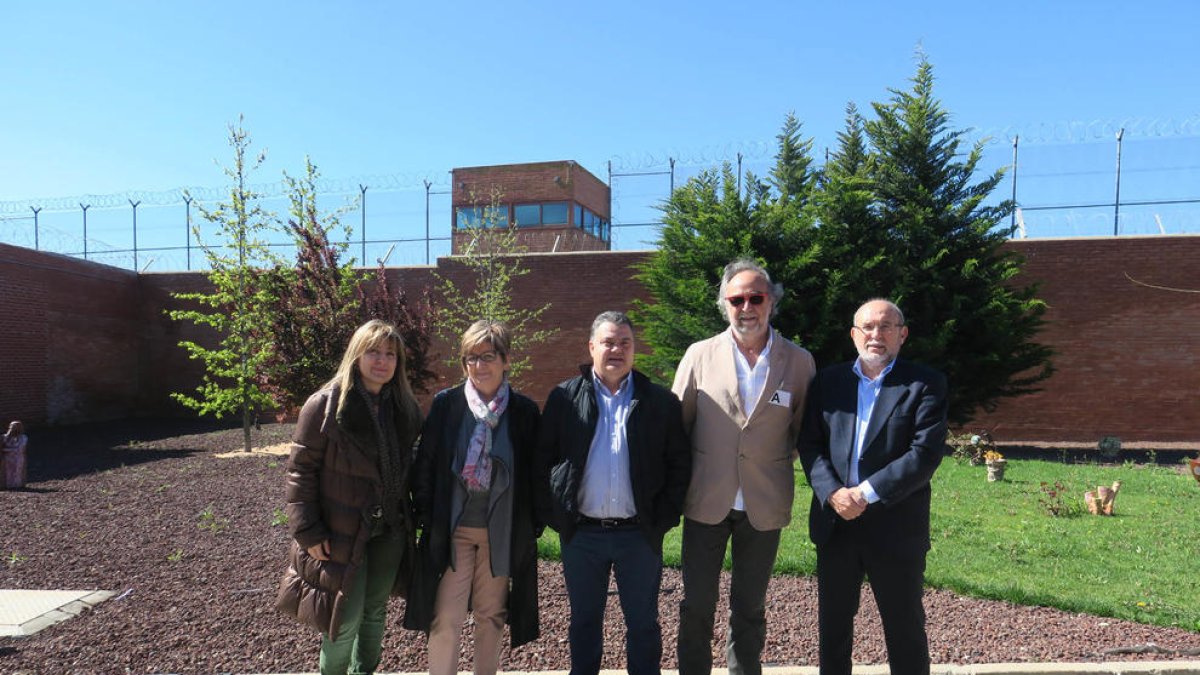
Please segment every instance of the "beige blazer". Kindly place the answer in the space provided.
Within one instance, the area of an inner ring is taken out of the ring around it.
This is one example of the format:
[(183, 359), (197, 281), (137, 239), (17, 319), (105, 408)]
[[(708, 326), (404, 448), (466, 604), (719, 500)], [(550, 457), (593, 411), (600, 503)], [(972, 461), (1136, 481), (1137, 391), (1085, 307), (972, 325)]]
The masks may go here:
[(794, 466), (796, 442), (803, 416), (807, 388), (816, 371), (812, 355), (775, 331), (769, 357), (769, 369), (763, 392), (748, 419), (743, 413), (733, 351), (735, 347), (730, 330), (691, 345), (679, 364), (672, 389), (682, 402), (684, 425), (690, 436), (693, 453), (692, 478), (685, 502), (684, 515), (703, 524), (717, 524), (728, 515), (740, 485), (749, 522), (757, 530), (781, 529), (790, 522), (794, 492)]

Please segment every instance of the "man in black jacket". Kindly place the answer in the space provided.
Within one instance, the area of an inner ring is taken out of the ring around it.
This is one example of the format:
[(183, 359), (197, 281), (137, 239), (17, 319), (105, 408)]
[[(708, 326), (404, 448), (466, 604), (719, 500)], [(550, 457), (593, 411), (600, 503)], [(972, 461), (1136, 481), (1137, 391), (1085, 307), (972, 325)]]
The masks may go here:
[(611, 311), (596, 316), (588, 344), (593, 363), (581, 367), (581, 375), (559, 384), (547, 397), (538, 446), (539, 520), (552, 526), (560, 535), (564, 574), (571, 610), (569, 636), (572, 675), (594, 675), (599, 672), (603, 647), (603, 620), (610, 574), (614, 574), (626, 625), (626, 668), (631, 675), (659, 674), (662, 649), (657, 607), (662, 564), (662, 540), (665, 532), (678, 524), (691, 473), (689, 444), (682, 425), (680, 404), (672, 393), (633, 370), (634, 348), (633, 325), (624, 313)]

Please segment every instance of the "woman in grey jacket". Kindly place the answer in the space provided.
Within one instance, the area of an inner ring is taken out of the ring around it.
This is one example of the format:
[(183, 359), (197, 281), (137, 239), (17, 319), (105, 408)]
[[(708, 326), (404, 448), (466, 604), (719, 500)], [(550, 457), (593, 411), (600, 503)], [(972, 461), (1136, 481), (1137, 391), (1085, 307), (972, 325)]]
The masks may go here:
[(405, 627), (429, 632), (429, 668), (431, 675), (452, 675), (458, 671), (461, 631), (470, 605), (475, 621), (475, 675), (492, 675), (497, 671), (504, 623), (509, 623), (514, 648), (538, 637), (536, 539), (542, 528), (533, 521), (533, 463), (539, 413), (534, 402), (511, 389), (508, 382), (510, 334), (505, 324), (484, 320), (474, 323), (461, 338), (461, 358), (466, 382), (437, 394), (425, 424), (414, 467), (413, 502), (422, 531), (418, 552), (419, 560), (406, 607)]

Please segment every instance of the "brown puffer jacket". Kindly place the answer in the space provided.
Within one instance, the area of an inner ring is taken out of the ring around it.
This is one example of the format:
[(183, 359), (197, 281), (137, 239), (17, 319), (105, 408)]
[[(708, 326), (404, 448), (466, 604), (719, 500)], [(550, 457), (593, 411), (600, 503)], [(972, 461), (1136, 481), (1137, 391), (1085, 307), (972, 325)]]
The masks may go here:
[[(287, 470), (286, 511), (293, 539), (288, 556), (288, 565), (275, 602), (279, 610), (326, 634), (337, 636), (345, 598), (343, 591), (350, 588), (361, 563), (371, 528), (371, 515), (383, 498), (383, 486), (376, 458), (380, 438), (365, 400), (356, 392), (351, 392), (340, 416), (336, 411), (340, 389), (331, 386), (313, 394), (303, 406), (296, 427)], [(420, 419), (419, 410), (406, 416), (396, 401), (394, 414), (404, 462), (395, 470), (404, 471), (403, 482), (407, 490), (412, 447), (420, 428), (403, 428), (405, 419)], [(407, 500), (401, 506), (407, 543), (401, 570), (392, 591), (396, 596), (405, 590), (415, 549), (414, 529), (411, 523), (411, 510)], [(322, 562), (311, 557), (306, 549), (325, 540), (330, 542), (330, 559)]]

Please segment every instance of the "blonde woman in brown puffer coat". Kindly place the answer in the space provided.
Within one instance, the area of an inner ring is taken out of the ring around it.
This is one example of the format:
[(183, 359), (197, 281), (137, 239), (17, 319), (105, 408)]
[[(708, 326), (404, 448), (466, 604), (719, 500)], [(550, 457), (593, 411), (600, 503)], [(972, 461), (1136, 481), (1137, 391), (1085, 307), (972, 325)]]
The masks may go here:
[(421, 414), (407, 380), (403, 340), (393, 325), (375, 319), (359, 327), (353, 334), (336, 375), (303, 405), (296, 428), (287, 470), (286, 511), (293, 539), (286, 572), (276, 602), (280, 610), (321, 631), (320, 670), (321, 674), (370, 673), (379, 665), (388, 598), (405, 590), (413, 557), (414, 537), (408, 494), (412, 448), (421, 427)]

